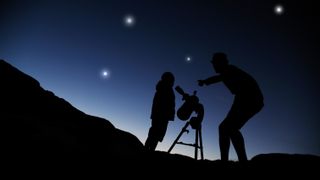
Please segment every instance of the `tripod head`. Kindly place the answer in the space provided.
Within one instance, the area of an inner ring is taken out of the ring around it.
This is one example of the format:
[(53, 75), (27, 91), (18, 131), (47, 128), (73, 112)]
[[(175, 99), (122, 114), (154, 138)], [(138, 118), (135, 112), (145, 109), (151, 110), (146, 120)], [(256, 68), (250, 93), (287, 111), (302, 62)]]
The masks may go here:
[(197, 103), (199, 102), (199, 99), (196, 95), (197, 91), (194, 91), (192, 96), (188, 95), (190, 94), (185, 93), (183, 89), (179, 86), (176, 86), (175, 89), (177, 92), (183, 96), (183, 100), (190, 102)]

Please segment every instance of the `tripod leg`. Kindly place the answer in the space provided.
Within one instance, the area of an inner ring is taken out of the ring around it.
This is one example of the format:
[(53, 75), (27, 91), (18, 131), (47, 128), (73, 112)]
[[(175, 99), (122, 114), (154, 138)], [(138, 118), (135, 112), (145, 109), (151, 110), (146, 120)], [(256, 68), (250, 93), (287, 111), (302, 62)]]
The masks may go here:
[(198, 129), (196, 129), (195, 134), (195, 147), (194, 145), (195, 149), (195, 160), (197, 160), (198, 154), (198, 146), (199, 148), (198, 143), (198, 138), (199, 140), (198, 135)]
[(189, 121), (187, 122), (186, 122), (185, 126), (184, 126), (179, 134), (171, 146), (168, 151), (169, 154), (173, 148), (178, 141), (182, 135), (183, 133), (187, 131), (187, 128), (190, 123)]
[(202, 139), (201, 126), (198, 131), (200, 139), (200, 145), (201, 159), (203, 160), (204, 159), (203, 152), (203, 146)]

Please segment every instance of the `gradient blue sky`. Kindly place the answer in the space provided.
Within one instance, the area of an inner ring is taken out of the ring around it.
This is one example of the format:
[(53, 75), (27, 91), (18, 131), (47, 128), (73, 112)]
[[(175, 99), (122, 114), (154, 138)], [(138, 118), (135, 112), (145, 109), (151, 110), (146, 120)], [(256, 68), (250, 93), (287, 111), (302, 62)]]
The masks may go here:
[[(203, 122), (203, 138), (205, 158), (211, 160), (220, 159), (218, 140), (218, 126), (230, 108), (233, 97), (223, 84), (217, 84), (205, 87), (197, 87), (197, 80), (209, 77), (214, 74), (210, 61), (213, 52), (222, 51), (227, 53), (231, 63), (245, 70), (255, 77), (264, 93), (265, 99), (265, 108), (250, 120), (242, 129), (249, 158), (262, 153), (295, 153), (320, 155), (319, 126), (319, 60), (318, 25), (320, 21), (314, 1), (255, 1), (243, 0), (235, 1), (227, 0), (207, 1), (191, 0), (187, 1), (167, 0), (156, 1), (138, 0), (108, 0), (104, 1), (88, 0), (6, 0), (0, 2), (0, 57), (38, 80), (43, 88), (51, 91), (63, 98), (85, 113), (107, 119), (118, 128), (132, 133), (144, 143), (150, 126), (150, 112), (156, 84), (163, 72), (172, 71), (176, 78), (175, 84), (181, 86), (186, 92), (191, 93), (196, 90), (205, 110), (205, 116)], [(169, 125), (164, 141), (158, 145), (157, 150), (167, 151), (185, 123), (176, 117)], [(176, 145), (172, 152), (192, 156), (194, 149), (188, 146)], [(184, 134), (180, 140), (193, 143), (194, 132), (192, 129), (189, 134)], [(124, 19), (129, 14), (135, 18), (134, 26), (125, 26)], [(274, 7), (280, 3), (284, 9), (281, 15), (275, 13)], [(183, 103), (179, 94), (176, 93), (176, 109)], [(109, 76), (105, 79), (101, 75), (102, 70), (108, 70)], [(231, 145), (231, 159), (237, 159)], [(191, 62), (186, 61), (187, 56), (191, 56)]]

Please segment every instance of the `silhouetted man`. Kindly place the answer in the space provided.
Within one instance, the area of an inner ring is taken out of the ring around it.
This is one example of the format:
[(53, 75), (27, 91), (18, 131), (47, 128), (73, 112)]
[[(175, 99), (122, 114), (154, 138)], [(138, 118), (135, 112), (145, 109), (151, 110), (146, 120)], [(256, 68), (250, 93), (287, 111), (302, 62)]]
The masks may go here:
[(161, 80), (157, 83), (156, 88), (156, 92), (153, 99), (151, 118), (152, 119), (151, 126), (149, 130), (147, 139), (145, 143), (145, 147), (147, 150), (154, 151), (158, 143), (158, 142), (162, 142), (167, 130), (168, 122), (174, 120), (175, 114), (175, 95), (173, 90), (174, 80), (175, 80), (174, 75), (170, 72), (166, 72), (162, 74)]
[(224, 161), (229, 161), (229, 156), (230, 142), (231, 140), (236, 151), (239, 161), (242, 162), (247, 161), (247, 157), (245, 147), (244, 139), (240, 131), (244, 124), (257, 113), (261, 110), (264, 105), (262, 93), (255, 79), (245, 72), (235, 66), (229, 64), (226, 54), (220, 52), (214, 54), (211, 62), (215, 71), (215, 72), (219, 74), (208, 78), (204, 80), (198, 80), (199, 86), (208, 85), (219, 82), (223, 82), (226, 86), (231, 92), (234, 96), (234, 100), (231, 108), (224, 120), (223, 120), (219, 126), (219, 140), (221, 160)]

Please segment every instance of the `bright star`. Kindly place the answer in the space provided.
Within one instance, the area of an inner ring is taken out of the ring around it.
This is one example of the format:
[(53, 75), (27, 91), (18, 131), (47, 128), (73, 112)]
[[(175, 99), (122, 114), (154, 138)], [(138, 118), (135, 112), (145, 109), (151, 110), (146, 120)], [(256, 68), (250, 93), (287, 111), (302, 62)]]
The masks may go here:
[(101, 69), (100, 76), (104, 79), (111, 77), (110, 76), (110, 71), (105, 69), (103, 69), (102, 71)]
[(134, 16), (132, 15), (126, 15), (124, 18), (124, 24), (129, 27), (130, 27), (134, 26), (135, 22), (136, 21)]
[(283, 6), (281, 5), (276, 5), (274, 8), (274, 12), (278, 15), (279, 15), (283, 14), (284, 10)]

